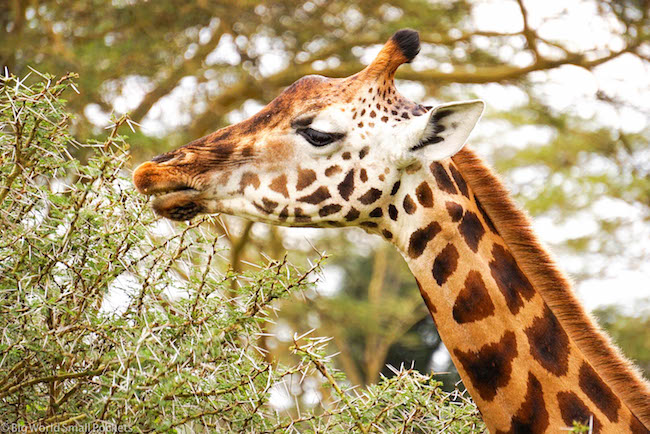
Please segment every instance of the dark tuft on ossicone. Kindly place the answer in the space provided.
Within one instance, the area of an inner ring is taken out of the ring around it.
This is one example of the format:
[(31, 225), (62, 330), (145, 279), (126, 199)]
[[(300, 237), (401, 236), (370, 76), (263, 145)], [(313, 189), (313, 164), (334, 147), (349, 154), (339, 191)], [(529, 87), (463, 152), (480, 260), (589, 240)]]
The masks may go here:
[(420, 41), (418, 32), (414, 30), (410, 29), (403, 29), (396, 32), (391, 38), (398, 46), (403, 54), (408, 59), (406, 63), (410, 63), (420, 51)]

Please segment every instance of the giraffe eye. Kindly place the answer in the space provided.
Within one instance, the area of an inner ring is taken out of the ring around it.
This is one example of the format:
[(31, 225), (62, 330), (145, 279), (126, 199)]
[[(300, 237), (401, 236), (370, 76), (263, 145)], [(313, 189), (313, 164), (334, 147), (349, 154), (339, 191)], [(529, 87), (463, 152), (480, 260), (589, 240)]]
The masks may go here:
[(313, 129), (308, 127), (299, 129), (296, 132), (306, 139), (312, 146), (318, 147), (322, 147), (330, 144), (342, 138), (345, 135), (341, 133), (327, 133)]

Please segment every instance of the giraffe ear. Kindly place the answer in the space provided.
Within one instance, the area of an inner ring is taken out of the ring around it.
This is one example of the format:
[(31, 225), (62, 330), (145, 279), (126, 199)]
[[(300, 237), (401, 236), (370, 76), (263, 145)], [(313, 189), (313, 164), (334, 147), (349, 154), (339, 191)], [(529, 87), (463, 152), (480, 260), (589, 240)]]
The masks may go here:
[(439, 161), (450, 157), (457, 153), (464, 145), (468, 137), (480, 118), (484, 110), (485, 103), (480, 100), (448, 103), (434, 107), (428, 114), (428, 120), (418, 143), (411, 147), (410, 152), (427, 161)]

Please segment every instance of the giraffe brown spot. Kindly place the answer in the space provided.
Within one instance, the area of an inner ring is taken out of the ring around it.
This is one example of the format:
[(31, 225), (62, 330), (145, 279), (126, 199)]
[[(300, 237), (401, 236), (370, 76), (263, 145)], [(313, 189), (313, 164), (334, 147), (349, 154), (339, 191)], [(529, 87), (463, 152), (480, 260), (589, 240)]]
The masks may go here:
[(441, 190), (451, 194), (457, 194), (457, 190), (454, 184), (448, 174), (443, 165), (437, 162), (431, 163), (430, 169), (432, 173), (436, 180), (438, 186)]
[(295, 222), (303, 223), (305, 222), (309, 222), (311, 221), (311, 217), (307, 215), (303, 214), (303, 212), (302, 208), (298, 207), (297, 206), (294, 210), (294, 216)]
[(243, 193), (245, 189), (249, 185), (256, 189), (260, 186), (260, 182), (259, 178), (256, 174), (249, 172), (245, 172), (242, 176), (240, 180), (240, 188), (238, 192)]
[(273, 179), (270, 185), (270, 189), (281, 194), (286, 198), (290, 197), (289, 196), (287, 188), (287, 175), (283, 174)]
[(516, 337), (514, 332), (510, 331), (506, 331), (501, 339), (497, 342), (484, 345), (476, 351), (471, 351), (464, 352), (458, 349), (454, 349), (454, 354), (466, 372), (472, 385), (478, 392), (481, 398), (486, 401), (492, 401), (497, 393), (498, 389), (507, 385), (511, 377), (513, 360), (518, 355)]
[(422, 182), (416, 189), (416, 197), (419, 203), (425, 208), (429, 208), (433, 206), (433, 195), (430, 187), (427, 182)]
[(472, 212), (466, 211), (458, 228), (465, 241), (472, 251), (476, 253), (478, 249), (478, 245), (485, 231), (477, 215)]
[(460, 204), (453, 202), (449, 201), (447, 202), (446, 203), (446, 207), (447, 211), (451, 218), (453, 222), (457, 222), (458, 221), (462, 218), (463, 214), (463, 208)]
[(386, 116), (382, 116), (381, 119), (381, 121), (385, 123), (386, 122), (388, 121), (388, 117)]
[(556, 376), (561, 376), (566, 374), (568, 370), (569, 348), (569, 340), (567, 335), (560, 325), (557, 319), (548, 306), (545, 306), (544, 312), (541, 317), (536, 317), (530, 327), (524, 329), (529, 341), (531, 354), (543, 367)]
[(217, 182), (219, 186), (220, 185), (224, 185), (225, 186), (230, 178), (230, 174), (227, 172), (223, 172), (219, 177)]
[(650, 433), (650, 430), (647, 429), (635, 415), (631, 415), (630, 430), (631, 434), (646, 434)]
[(330, 177), (341, 172), (342, 172), (342, 168), (340, 166), (336, 165), (328, 167), (325, 171), (325, 175), (328, 177)]
[(432, 267), (432, 274), (438, 285), (442, 286), (453, 273), (455, 271), (458, 264), (459, 255), (457, 249), (452, 244), (448, 244), (437, 256)]
[(452, 163), (450, 166), (450, 171), (454, 180), (455, 180), (456, 184), (463, 195), (469, 198), (469, 194), (467, 185), (462, 175)]
[(491, 274), (500, 290), (504, 296), (508, 307), (512, 314), (517, 314), (519, 310), (524, 304), (522, 297), (529, 301), (536, 292), (517, 264), (513, 256), (501, 245), (495, 244), (492, 250), (493, 260), (489, 263)]
[(383, 229), (382, 232), (383, 237), (389, 240), (393, 238), (393, 233), (385, 229)]
[(254, 202), (253, 205), (259, 210), (266, 214), (271, 214), (276, 207), (278, 206), (278, 202), (275, 202), (270, 200), (266, 198), (262, 198), (262, 204), (261, 206)]
[(369, 216), (375, 218), (381, 217), (383, 214), (383, 212), (381, 208), (379, 206), (372, 211), (370, 212)]
[(363, 122), (359, 122), (357, 126), (360, 128), (363, 128), (364, 124)]
[(370, 112), (370, 116), (371, 118), (375, 118), (376, 117), (376, 113), (374, 110)]
[(414, 258), (421, 256), (429, 242), (442, 230), (440, 225), (436, 222), (433, 222), (426, 227), (419, 229), (413, 232), (410, 237), (408, 251), (409, 257)]
[(378, 224), (374, 222), (368, 221), (363, 221), (365, 222), (361, 222), (360, 225), (365, 227), (372, 228), (377, 228), (378, 226)]
[(409, 113), (407, 112), (403, 112), (401, 115), (402, 118), (405, 119), (409, 119), (410, 117)]
[(414, 202), (408, 194), (404, 197), (403, 203), (403, 207), (406, 213), (410, 215), (411, 215), (415, 212), (417, 208)]
[(342, 198), (347, 201), (350, 197), (354, 189), (354, 169), (351, 169), (346, 175), (344, 179), (338, 186), (338, 190)]
[(409, 175), (411, 175), (415, 173), (422, 168), (422, 165), (421, 164), (416, 162), (416, 163), (411, 164), (404, 169)]
[[(366, 111), (366, 109), (364, 108), (361, 113), (361, 116), (365, 115)], [(365, 99), (361, 102), (365, 103)]]
[(398, 216), (398, 211), (396, 207), (392, 204), (391, 203), (388, 207), (388, 213), (390, 218), (394, 221), (396, 221)]
[(420, 116), (425, 113), (426, 113), (427, 110), (424, 107), (424, 106), (417, 104), (411, 111), (411, 113), (415, 116)]
[[(549, 425), (549, 416), (544, 399), (541, 382), (529, 371), (526, 396), (524, 401), (511, 420), (511, 425), (510, 429), (507, 433), (511, 434), (530, 433), (544, 433)], [(506, 433), (503, 431), (497, 431), (497, 433)]]
[(315, 172), (310, 169), (299, 169), (298, 174), (298, 181), (296, 187), (297, 190), (300, 191), (304, 189), (310, 185), (315, 181), (317, 177)]
[(230, 134), (230, 131), (224, 131), (223, 133), (219, 134), (215, 138), (211, 138), (208, 136), (198, 139), (192, 142), (185, 147), (191, 150), (197, 149), (201, 149), (203, 145), (208, 142), (213, 143), (222, 142), (217, 146), (215, 146), (210, 149), (210, 160), (218, 164), (222, 164), (231, 161), (232, 155), (237, 147), (237, 143), (233, 141), (220, 142), (223, 140), (227, 139)]
[(298, 201), (307, 203), (312, 204), (318, 204), (331, 197), (329, 191), (326, 186), (322, 186), (310, 194), (297, 199)]
[(584, 362), (580, 368), (579, 375), (579, 383), (580, 387), (585, 394), (603, 413), (611, 422), (618, 422), (618, 411), (621, 405), (620, 400), (605, 383), (589, 364)]
[(342, 154), (342, 158), (345, 160), (349, 160), (351, 157), (351, 153), (349, 152), (345, 152)]
[(249, 158), (250, 157), (254, 154), (253, 147), (254, 146), (248, 145), (246, 146), (244, 146), (241, 150), (241, 157), (245, 158)]
[(427, 307), (431, 314), (432, 315), (437, 312), (437, 309), (434, 304), (432, 298), (431, 300), (430, 294), (426, 291), (424, 289), (418, 279), (416, 277), (416, 283), (423, 299), (424, 300)]
[(462, 324), (481, 320), (490, 316), (494, 313), (495, 308), (479, 272), (473, 270), (469, 272), (464, 284), (464, 288), (459, 293), (455, 301), (453, 309), (453, 318), (458, 324)]
[(337, 212), (341, 210), (343, 206), (336, 204), (328, 204), (330, 205), (326, 205), (319, 210), (319, 216), (324, 217), (328, 216)]
[(391, 190), (391, 191), (390, 195), (393, 196), (397, 193), (401, 184), (400, 180), (399, 182), (398, 180), (393, 186)]
[(288, 206), (285, 206), (281, 211), (279, 215), (279, 220), (281, 221), (285, 221), (288, 217)]
[(495, 234), (499, 235), (498, 231), (494, 225), (492, 221), (485, 211), (480, 202), (478, 198), (479, 197), (475, 197), (477, 207), (489, 229)]
[(593, 432), (598, 434), (601, 430), (601, 425), (599, 420), (592, 414), (584, 403), (575, 393), (566, 391), (557, 393), (557, 399), (563, 421), (568, 427), (572, 427), (574, 422), (577, 422), (588, 426), (589, 424), (590, 417), (593, 417)]
[(354, 208), (351, 208), (349, 212), (347, 213), (345, 217), (344, 217), (346, 221), (353, 221), (359, 218), (360, 214), (360, 212)]
[(368, 179), (367, 173), (365, 169), (361, 169), (360, 174), (360, 179), (362, 182), (366, 182)]
[(369, 147), (367, 146), (363, 147), (359, 153), (359, 158), (362, 159), (367, 155), (369, 151)]
[(359, 200), (362, 204), (367, 205), (371, 204), (375, 202), (380, 198), (382, 194), (381, 190), (374, 188), (372, 188), (369, 190), (360, 197), (359, 196)]

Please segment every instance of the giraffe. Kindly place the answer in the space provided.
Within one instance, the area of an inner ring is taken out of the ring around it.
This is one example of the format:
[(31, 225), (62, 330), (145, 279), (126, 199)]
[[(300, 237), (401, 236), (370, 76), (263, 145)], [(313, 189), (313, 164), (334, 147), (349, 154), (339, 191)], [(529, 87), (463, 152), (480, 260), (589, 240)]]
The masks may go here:
[(403, 255), (453, 361), (491, 433), (556, 432), (574, 422), (592, 423), (595, 433), (650, 433), (650, 386), (610, 342), (577, 301), (568, 282), (548, 252), (539, 243), (524, 212), (518, 208), (497, 176), (464, 144), (482, 114), (485, 103), (477, 100), (426, 107), (403, 98), (394, 87), (394, 75), (399, 66), (412, 61), (420, 50), (419, 33), (406, 28), (395, 33), (367, 67), (351, 77), (334, 79), (311, 75), (297, 81), (255, 115), (141, 164), (133, 173), (134, 184), (141, 193), (155, 196), (152, 206), (159, 215), (175, 220), (188, 220), (201, 213), (225, 213), (277, 225), (324, 227), (357, 226), (392, 243)]

